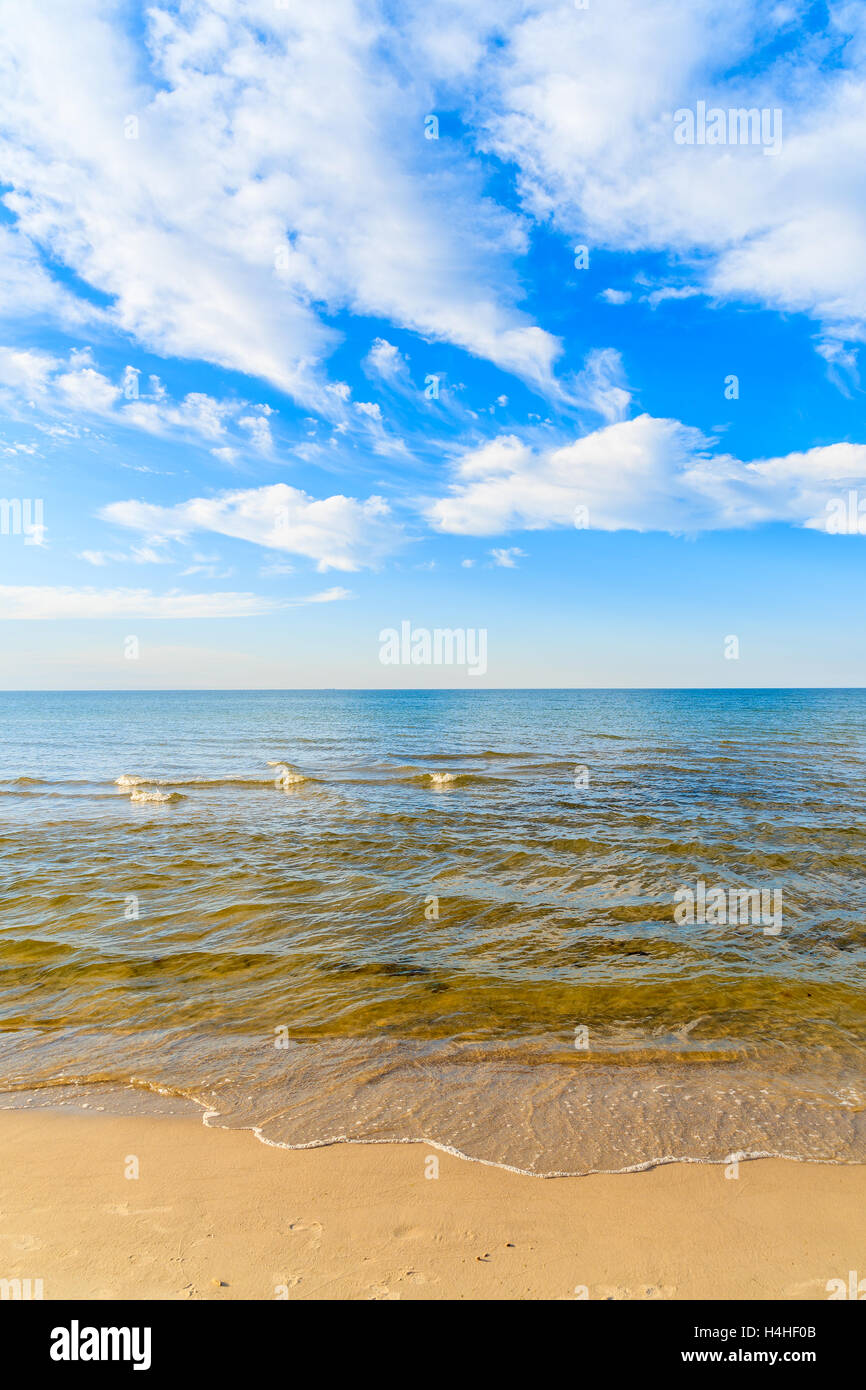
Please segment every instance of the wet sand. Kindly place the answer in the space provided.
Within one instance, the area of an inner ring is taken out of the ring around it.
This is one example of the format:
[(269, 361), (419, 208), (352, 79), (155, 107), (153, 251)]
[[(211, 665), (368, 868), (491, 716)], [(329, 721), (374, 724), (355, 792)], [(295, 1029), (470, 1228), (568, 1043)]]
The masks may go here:
[(839, 1166), (764, 1160), (740, 1163), (737, 1178), (723, 1165), (666, 1165), (646, 1172), (557, 1179), (531, 1178), (454, 1157), (424, 1144), (343, 1145), (294, 1151), (265, 1146), (248, 1133), (206, 1128), (198, 1118), (9, 1110), (0, 1112), (0, 1279), (41, 1279), (45, 1299), (576, 1299), (827, 1299), (827, 1282), (863, 1268), (866, 1233), (866, 1165)]

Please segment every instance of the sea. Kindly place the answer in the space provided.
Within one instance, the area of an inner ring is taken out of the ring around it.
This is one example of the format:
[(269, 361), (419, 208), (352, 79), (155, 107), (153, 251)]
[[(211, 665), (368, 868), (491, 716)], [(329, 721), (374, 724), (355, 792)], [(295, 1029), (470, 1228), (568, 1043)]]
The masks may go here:
[(262, 1141), (293, 1147), (349, 1142), (418, 1142), (538, 1176), (633, 1170), (671, 1161), (726, 1163), (768, 1154), (831, 1163), (866, 1162), (866, 690), (630, 690), (13, 692), (0, 694), (0, 1081), (3, 1105), (150, 1096), (196, 1103), (208, 1125), (252, 1130)]

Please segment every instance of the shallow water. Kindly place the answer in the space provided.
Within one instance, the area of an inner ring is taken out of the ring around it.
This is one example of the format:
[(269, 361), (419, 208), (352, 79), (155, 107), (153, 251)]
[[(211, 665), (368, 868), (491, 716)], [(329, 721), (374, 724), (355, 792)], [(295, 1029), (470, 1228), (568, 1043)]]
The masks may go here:
[[(842, 1161), (866, 1160), (866, 1044), (862, 987), (866, 923), (866, 693), (858, 691), (76, 693), (0, 695), (0, 1083), (6, 1088), (52, 1087), (65, 1081), (144, 1085), (192, 1097), (218, 1111), (218, 1124), (252, 1126), (277, 1143), (426, 1138), (472, 1156), (538, 1173), (616, 1170), (673, 1158), (722, 1161), (735, 1152)], [(764, 930), (770, 919), (678, 923), (674, 895), (698, 884), (781, 893), (778, 935)]]

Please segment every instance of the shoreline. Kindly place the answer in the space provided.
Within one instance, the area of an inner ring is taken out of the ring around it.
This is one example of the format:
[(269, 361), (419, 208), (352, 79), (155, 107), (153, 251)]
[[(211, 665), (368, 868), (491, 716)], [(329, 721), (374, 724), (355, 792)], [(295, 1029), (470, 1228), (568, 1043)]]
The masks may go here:
[(258, 1141), (250, 1131), (221, 1129), (189, 1114), (135, 1114), (45, 1108), (0, 1110), (0, 1279), (42, 1280), (44, 1299), (554, 1299), (828, 1299), (827, 1283), (862, 1267), (866, 1228), (866, 1165), (809, 1163), (772, 1158), (741, 1161), (734, 1176), (729, 1164), (671, 1163), (637, 1172), (540, 1179), (459, 1157), (426, 1143), (346, 1144), (292, 1150)]

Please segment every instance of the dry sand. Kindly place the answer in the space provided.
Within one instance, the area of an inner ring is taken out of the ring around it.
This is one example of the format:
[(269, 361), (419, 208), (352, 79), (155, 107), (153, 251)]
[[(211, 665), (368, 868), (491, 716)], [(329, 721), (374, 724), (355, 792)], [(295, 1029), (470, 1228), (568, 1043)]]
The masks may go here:
[[(726, 1178), (724, 1166), (668, 1165), (642, 1173), (545, 1180), (529, 1178), (439, 1153), (428, 1145), (341, 1145), (299, 1152), (267, 1147), (248, 1133), (207, 1128), (197, 1119), (44, 1111), (0, 1111), (0, 1278), (42, 1278), (45, 1298), (200, 1299), (574, 1299), (581, 1288), (590, 1299), (827, 1299), (826, 1281), (866, 1267), (866, 1166), (833, 1166), (766, 1160), (741, 1163), (738, 1178)], [(135, 1156), (140, 1177), (126, 1178)]]

